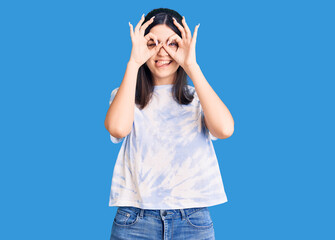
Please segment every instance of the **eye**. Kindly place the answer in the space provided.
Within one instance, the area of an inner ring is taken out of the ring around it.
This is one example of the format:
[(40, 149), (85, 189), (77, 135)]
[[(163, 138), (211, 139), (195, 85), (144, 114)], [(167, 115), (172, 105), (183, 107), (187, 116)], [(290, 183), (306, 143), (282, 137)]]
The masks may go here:
[(169, 45), (177, 46), (179, 45), (175, 42), (171, 42), (173, 43), (169, 43)]

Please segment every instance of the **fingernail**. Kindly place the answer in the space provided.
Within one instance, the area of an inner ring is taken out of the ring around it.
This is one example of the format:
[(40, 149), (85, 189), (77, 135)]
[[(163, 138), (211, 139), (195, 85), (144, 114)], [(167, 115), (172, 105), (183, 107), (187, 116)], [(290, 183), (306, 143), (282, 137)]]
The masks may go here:
[(155, 18), (155, 17), (154, 15), (151, 19)]
[(173, 17), (173, 18), (175, 21), (177, 20)]
[(158, 41), (156, 40), (155, 39), (156, 43), (156, 47), (158, 45)]
[(170, 41), (169, 42), (168, 40), (167, 45), (169, 45)]

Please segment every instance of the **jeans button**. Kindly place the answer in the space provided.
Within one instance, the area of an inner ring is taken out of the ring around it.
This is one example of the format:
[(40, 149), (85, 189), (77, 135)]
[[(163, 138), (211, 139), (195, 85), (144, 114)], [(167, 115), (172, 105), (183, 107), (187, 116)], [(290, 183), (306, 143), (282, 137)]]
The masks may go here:
[(167, 212), (165, 211), (161, 214), (164, 216), (168, 215), (167, 214)]

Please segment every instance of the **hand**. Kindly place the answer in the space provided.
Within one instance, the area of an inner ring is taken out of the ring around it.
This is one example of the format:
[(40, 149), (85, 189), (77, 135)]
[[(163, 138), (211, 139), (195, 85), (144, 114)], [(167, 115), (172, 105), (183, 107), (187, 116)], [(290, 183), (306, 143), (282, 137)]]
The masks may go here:
[[(185, 69), (187, 67), (197, 64), (196, 61), (195, 49), (198, 27), (199, 29), (200, 24), (196, 25), (193, 37), (192, 39), (191, 31), (186, 23), (185, 19), (183, 16), (182, 22), (185, 27), (185, 29), (179, 24), (175, 18), (173, 18), (174, 23), (180, 31), (182, 35), (181, 39), (178, 34), (175, 34), (170, 37), (168, 43), (163, 45), (163, 47), (168, 53), (179, 65)], [(172, 49), (169, 45), (174, 39), (178, 44), (178, 48), (176, 51)]]
[[(135, 31), (133, 31), (133, 26), (132, 26), (129, 21), (131, 39), (132, 43), (132, 48), (130, 60), (134, 61), (135, 63), (139, 64), (139, 66), (143, 65), (148, 59), (158, 52), (160, 48), (162, 44), (163, 43), (157, 44), (158, 42), (157, 38), (154, 34), (149, 32), (148, 34), (144, 36), (145, 29), (153, 22), (154, 17), (153, 17), (143, 25), (142, 24), (145, 19), (143, 14), (140, 21), (138, 23), (135, 28)], [(153, 48), (149, 50), (147, 43), (150, 39), (152, 39), (156, 42), (156, 46)]]

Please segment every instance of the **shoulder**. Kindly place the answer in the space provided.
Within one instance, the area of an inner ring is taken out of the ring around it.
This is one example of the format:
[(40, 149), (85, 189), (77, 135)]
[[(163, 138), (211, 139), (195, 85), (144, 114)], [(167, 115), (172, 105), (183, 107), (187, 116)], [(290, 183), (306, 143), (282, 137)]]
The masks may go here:
[(114, 89), (113, 89), (110, 95), (109, 105), (110, 104), (111, 104), (115, 96), (117, 91), (118, 91), (119, 87), (118, 87)]
[(189, 92), (190, 93), (194, 96), (194, 100), (195, 98), (198, 102), (199, 100), (198, 96), (195, 90), (195, 87), (191, 86), (192, 85), (187, 85)]
[(191, 93), (193, 96), (193, 93), (196, 98), (196, 92), (194, 87), (190, 85), (187, 85), (187, 88), (190, 94)]
[(112, 94), (116, 94), (117, 90), (118, 92), (119, 87), (115, 88), (114, 88), (111, 93)]
[(111, 91), (111, 98), (114, 98), (119, 88), (119, 87), (115, 88)]
[(189, 90), (191, 91), (195, 91), (195, 88), (194, 87), (190, 85), (186, 85)]

